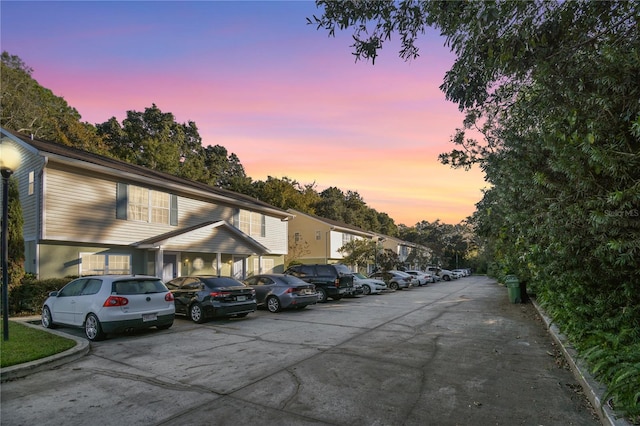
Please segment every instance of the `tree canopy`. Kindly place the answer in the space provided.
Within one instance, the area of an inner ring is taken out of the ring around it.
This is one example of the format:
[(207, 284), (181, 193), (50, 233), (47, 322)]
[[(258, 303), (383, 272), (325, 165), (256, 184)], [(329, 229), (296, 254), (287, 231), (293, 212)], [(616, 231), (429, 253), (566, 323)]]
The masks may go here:
[(0, 98), (0, 121), (3, 127), (19, 132), (32, 135), (39, 138), (56, 141), (67, 146), (74, 146), (92, 152), (103, 154), (107, 152), (101, 140), (96, 134), (95, 129), (91, 124), (81, 122), (81, 115), (62, 98), (54, 95), (50, 90), (41, 86), (31, 76), (33, 70), (22, 61), (18, 56), (12, 55), (5, 51), (0, 56), (1, 93)]
[(162, 111), (155, 103), (143, 111), (128, 110), (125, 119), (120, 122), (114, 117), (95, 125), (83, 122), (78, 112), (50, 90), (41, 86), (32, 77), (32, 70), (17, 56), (4, 52), (1, 57), (2, 73), (1, 123), (5, 128), (75, 147), (195, 181), (249, 195), (283, 209), (291, 208), (357, 226), (367, 230), (392, 235), (397, 233), (396, 224), (388, 214), (379, 212), (368, 206), (358, 192), (350, 191), (344, 192), (334, 186), (319, 193), (314, 183), (302, 185), (294, 179), (286, 177), (280, 178), (269, 176), (265, 181), (253, 180), (247, 176), (238, 156), (223, 146), (215, 144), (204, 145), (195, 122), (178, 123), (173, 113)]
[(631, 415), (640, 416), (640, 394), (636, 393), (640, 377), (640, 148), (640, 2), (567, 2), (530, 1), (524, 2), (460, 2), (405, 0), (393, 2), (340, 2), (320, 0), (316, 2), (323, 14), (309, 18), (309, 23), (334, 35), (337, 30), (353, 31), (353, 52), (357, 59), (374, 61), (383, 45), (396, 35), (400, 41), (400, 58), (413, 59), (419, 58), (419, 39), (430, 26), (438, 30), (457, 58), (439, 86), (449, 100), (456, 103), (466, 116), (459, 129), (452, 129), (453, 150), (440, 156), (443, 163), (466, 168), (477, 165), (484, 171), (491, 188), (485, 191), (471, 223), (484, 238), (484, 248), (490, 251), (496, 275), (517, 274), (537, 295), (541, 303), (572, 339), (608, 387), (616, 408)]

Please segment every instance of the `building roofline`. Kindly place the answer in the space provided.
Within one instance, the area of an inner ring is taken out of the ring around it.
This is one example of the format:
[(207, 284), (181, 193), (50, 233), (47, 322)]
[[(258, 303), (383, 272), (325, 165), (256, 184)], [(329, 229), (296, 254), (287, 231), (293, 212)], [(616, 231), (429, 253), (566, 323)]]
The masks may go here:
[(97, 172), (116, 177), (125, 177), (130, 180), (163, 187), (174, 191), (210, 199), (223, 203), (258, 211), (277, 217), (284, 221), (289, 220), (293, 217), (290, 213), (252, 197), (221, 188), (215, 187), (137, 165), (131, 164), (118, 160), (57, 143), (36, 138), (2, 128), (0, 128), (2, 134), (34, 153), (42, 156), (50, 162), (69, 165), (83, 169)]

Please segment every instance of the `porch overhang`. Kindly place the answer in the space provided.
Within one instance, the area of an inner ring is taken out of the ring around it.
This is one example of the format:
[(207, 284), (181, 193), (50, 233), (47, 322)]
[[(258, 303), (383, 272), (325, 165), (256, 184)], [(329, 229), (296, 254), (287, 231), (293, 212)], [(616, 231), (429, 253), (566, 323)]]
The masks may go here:
[(155, 250), (160, 249), (193, 252), (223, 252), (249, 255), (254, 254), (259, 256), (272, 253), (268, 248), (230, 224), (226, 220), (219, 221), (210, 221), (151, 237), (132, 244), (135, 248)]

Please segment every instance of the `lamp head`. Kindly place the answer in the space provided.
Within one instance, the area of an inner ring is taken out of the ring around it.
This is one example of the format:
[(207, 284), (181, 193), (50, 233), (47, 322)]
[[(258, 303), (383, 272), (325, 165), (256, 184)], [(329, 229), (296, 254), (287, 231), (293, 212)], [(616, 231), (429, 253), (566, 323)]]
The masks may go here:
[(9, 143), (5, 141), (6, 142), (0, 143), (0, 168), (3, 174), (7, 173), (10, 174), (16, 170), (19, 166), (21, 161), (20, 153), (14, 145)]

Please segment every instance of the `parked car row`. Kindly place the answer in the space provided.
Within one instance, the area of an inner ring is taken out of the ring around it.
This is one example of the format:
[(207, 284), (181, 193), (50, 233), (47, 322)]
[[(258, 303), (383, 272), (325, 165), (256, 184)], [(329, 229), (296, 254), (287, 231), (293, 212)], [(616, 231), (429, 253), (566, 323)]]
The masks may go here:
[(460, 278), (465, 277), (471, 275), (471, 269), (455, 269), (451, 271), (459, 277)]
[[(107, 334), (154, 327), (161, 329), (171, 328), (176, 315), (182, 315), (197, 323), (203, 323), (208, 319), (222, 317), (244, 317), (261, 306), (274, 313), (287, 309), (303, 309), (310, 305), (326, 302), (329, 297), (334, 300), (361, 295), (377, 294), (427, 285), (438, 280), (439, 276), (415, 270), (405, 271), (392, 270), (376, 272), (367, 277), (360, 273), (354, 273), (342, 264), (327, 265), (296, 265), (287, 269), (284, 274), (263, 274), (252, 276), (242, 282), (231, 277), (204, 275), (179, 277), (164, 284), (157, 276), (112, 275), (81, 277), (70, 282), (58, 291), (51, 292), (43, 305), (41, 322), (44, 327), (53, 328), (59, 325), (84, 328), (87, 339), (94, 341), (103, 340)], [(444, 276), (450, 274), (450, 279), (469, 275), (469, 270), (444, 271)]]

